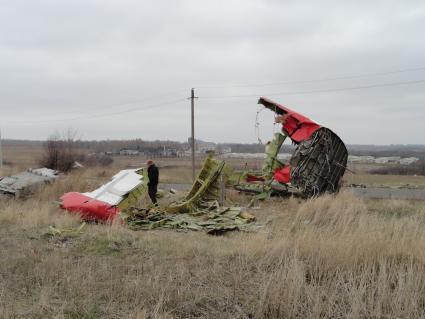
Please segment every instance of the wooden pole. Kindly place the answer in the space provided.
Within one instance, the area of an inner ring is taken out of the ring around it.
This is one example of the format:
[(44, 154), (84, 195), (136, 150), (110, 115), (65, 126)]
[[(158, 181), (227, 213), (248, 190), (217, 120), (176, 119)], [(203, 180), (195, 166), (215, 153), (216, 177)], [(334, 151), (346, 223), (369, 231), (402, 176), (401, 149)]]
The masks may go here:
[(220, 199), (219, 204), (222, 206), (224, 206), (225, 198), (225, 184), (223, 174), (224, 174), (223, 171), (220, 175)]
[(195, 98), (194, 89), (193, 87), (191, 90), (191, 136), (191, 143), (192, 163), (192, 175), (193, 183), (195, 180), (195, 135), (194, 116), (194, 102)]

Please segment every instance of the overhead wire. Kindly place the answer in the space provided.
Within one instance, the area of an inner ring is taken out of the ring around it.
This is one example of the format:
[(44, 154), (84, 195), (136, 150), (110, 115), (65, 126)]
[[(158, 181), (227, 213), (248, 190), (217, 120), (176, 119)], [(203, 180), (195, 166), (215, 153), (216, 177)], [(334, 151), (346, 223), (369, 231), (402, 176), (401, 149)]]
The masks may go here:
[(409, 81), (397, 82), (383, 83), (368, 85), (356, 86), (339, 88), (321, 89), (313, 90), (291, 91), (284, 92), (264, 93), (265, 92), (254, 94), (227, 95), (205, 96), (200, 96), (200, 98), (207, 99), (214, 99), (237, 98), (247, 97), (270, 96), (291, 95), (310, 94), (328, 92), (332, 92), (345, 91), (365, 89), (374, 88), (395, 86), (410, 85), (410, 84), (425, 83), (425, 78), (420, 80)]
[[(281, 92), (240, 94), (236, 95), (213, 95), (199, 96), (203, 99), (215, 99), (238, 98), (249, 97), (270, 96), (291, 95), (312, 94), (316, 93), (333, 92), (356, 90), (374, 88), (396, 86), (415, 84), (425, 82), (425, 78), (420, 80), (404, 81), (397, 82), (381, 83), (366, 85), (337, 88), (306, 90)], [(66, 118), (57, 118), (41, 120), (23, 121), (7, 121), (10, 123), (25, 123), (30, 124), (56, 122), (70, 121), (90, 119), (113, 116), (133, 112), (150, 109), (185, 101), (186, 97), (146, 106), (137, 106), (123, 110), (106, 113), (96, 114), (89, 114)], [(385, 72), (354, 75), (347, 76), (333, 77), (322, 79), (310, 80), (294, 81), (278, 82), (265, 84), (251, 85), (217, 86), (199, 86), (196, 88), (208, 88), (257, 87), (296, 83), (310, 83), (337, 80), (359, 78), (364, 77), (377, 76), (425, 70), (425, 67), (419, 67), (417, 68), (412, 68)], [(112, 108), (121, 107), (167, 96), (172, 92), (159, 95), (147, 97), (137, 102), (110, 106), (106, 108)], [(77, 111), (62, 112), (62, 114), (81, 112)], [(103, 111), (105, 108), (96, 107), (93, 111), (98, 109)], [(175, 92), (181, 92), (184, 90), (174, 91)]]
[[(166, 97), (169, 97), (170, 95), (174, 95), (177, 93), (181, 93), (184, 91), (182, 90), (174, 90), (176, 91), (171, 91), (169, 92), (156, 95), (154, 95), (142, 98), (135, 101), (120, 104), (116, 104), (107, 106), (102, 106), (101, 108), (102, 110), (121, 107), (133, 105), (138, 104), (155, 99)], [(80, 110), (74, 109), (76, 110), (64, 111), (66, 112), (61, 112), (61, 114), (66, 114), (81, 113), (82, 110)], [(99, 105), (94, 107), (84, 107), (83, 111), (92, 110), (96, 110), (100, 109)]]
[(375, 73), (358, 74), (343, 76), (338, 76), (319, 79), (300, 80), (290, 81), (283, 81), (267, 83), (257, 84), (247, 84), (225, 85), (217, 85), (195, 86), (196, 88), (201, 89), (229, 88), (247, 88), (256, 87), (277, 86), (287, 84), (297, 84), (312, 83), (332, 81), (338, 80), (353, 79), (360, 78), (381, 76), (419, 71), (424, 71), (425, 67), (419, 67), (415, 68), (409, 68), (390, 71)]
[(157, 108), (169, 105), (176, 104), (183, 101), (186, 101), (186, 98), (177, 99), (145, 106), (144, 107), (140, 106), (135, 107), (124, 110), (106, 113), (89, 115), (85, 115), (71, 118), (60, 118), (43, 120), (27, 121), (9, 121), (9, 123), (30, 124), (34, 124), (54, 122), (72, 121), (90, 119), (113, 116), (128, 113)]

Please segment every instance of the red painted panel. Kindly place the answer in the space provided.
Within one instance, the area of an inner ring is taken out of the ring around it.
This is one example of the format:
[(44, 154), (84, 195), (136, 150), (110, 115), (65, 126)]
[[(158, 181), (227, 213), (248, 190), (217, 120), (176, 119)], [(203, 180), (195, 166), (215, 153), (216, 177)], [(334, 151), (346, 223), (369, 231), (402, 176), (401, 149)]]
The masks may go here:
[(283, 168), (279, 169), (276, 170), (274, 174), (274, 179), (279, 182), (287, 184), (288, 183), (291, 181), (290, 170), (290, 165), (285, 165)]
[(81, 215), (83, 220), (100, 221), (112, 221), (116, 216), (119, 212), (119, 208), (111, 205), (102, 201), (96, 200), (77, 192), (70, 192), (65, 194), (61, 197), (62, 203), (60, 207), (72, 213)]
[[(310, 119), (296, 112), (265, 97), (261, 97), (258, 103), (263, 104), (263, 105), (279, 114), (283, 113), (285, 119), (285, 123), (283, 124), (283, 128), (287, 133), (292, 140), (297, 143), (307, 140), (315, 131), (321, 127), (321, 126)], [(277, 112), (276, 109), (279, 109), (284, 112)]]
[(262, 177), (258, 177), (254, 175), (248, 174), (247, 173), (246, 180), (248, 183), (253, 182), (261, 181), (265, 181), (266, 180)]

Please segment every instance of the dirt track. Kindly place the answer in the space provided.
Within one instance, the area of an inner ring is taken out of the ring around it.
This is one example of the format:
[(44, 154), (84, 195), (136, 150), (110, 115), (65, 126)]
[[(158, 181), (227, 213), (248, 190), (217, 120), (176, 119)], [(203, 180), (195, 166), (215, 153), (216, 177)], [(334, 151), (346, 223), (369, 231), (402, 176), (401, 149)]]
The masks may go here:
[[(354, 195), (365, 198), (391, 199), (404, 199), (421, 200), (425, 200), (425, 189), (412, 189), (380, 188), (360, 188), (348, 187), (344, 189), (348, 189), (352, 191)], [(180, 191), (190, 190), (191, 184), (161, 184), (160, 187), (165, 190), (174, 189)]]
[(425, 200), (425, 189), (410, 189), (380, 188), (348, 188), (357, 196), (367, 198), (393, 199), (406, 199), (421, 200)]

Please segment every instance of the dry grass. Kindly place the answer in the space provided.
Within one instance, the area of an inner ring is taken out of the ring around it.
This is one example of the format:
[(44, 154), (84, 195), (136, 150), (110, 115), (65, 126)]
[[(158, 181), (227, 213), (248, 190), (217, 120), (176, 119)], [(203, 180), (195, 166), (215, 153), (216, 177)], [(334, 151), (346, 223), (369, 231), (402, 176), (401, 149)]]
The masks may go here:
[[(49, 237), (44, 235), (49, 225), (60, 227), (78, 226), (79, 220), (58, 209), (52, 201), (67, 191), (84, 191), (95, 187), (112, 174), (99, 168), (74, 173), (45, 188), (28, 201), (0, 201), (0, 318), (320, 318), (421, 318), (425, 316), (425, 209), (422, 202), (398, 201), (364, 201), (344, 192), (336, 196), (325, 196), (315, 200), (303, 201), (294, 198), (270, 200), (262, 204), (260, 209), (252, 211), (264, 227), (258, 233), (231, 233), (221, 237), (212, 237), (200, 232), (181, 233), (169, 231), (133, 232), (118, 223), (109, 226), (92, 224), (87, 226), (82, 235)], [(232, 194), (232, 199), (236, 201), (238, 195)]]
[(418, 176), (388, 175), (384, 175), (360, 174), (351, 174), (347, 172), (344, 177), (344, 182), (346, 185), (353, 184), (363, 184), (370, 187), (404, 187), (425, 188), (425, 176)]
[(421, 188), (425, 188), (425, 176), (384, 175), (372, 174), (370, 172), (375, 170), (384, 169), (389, 169), (395, 165), (391, 164), (376, 164), (372, 163), (366, 164), (358, 163), (354, 164), (350, 163), (348, 167), (350, 171), (346, 171), (343, 180), (345, 185), (356, 184), (361, 184), (365, 185), (369, 187), (404, 187)]
[(27, 144), (23, 145), (3, 145), (3, 160), (7, 163), (11, 164), (16, 170), (20, 170), (25, 169), (30, 167), (34, 167), (38, 166), (38, 162), (41, 158), (43, 150), (43, 148), (37, 145)]

